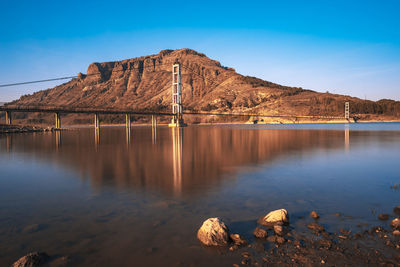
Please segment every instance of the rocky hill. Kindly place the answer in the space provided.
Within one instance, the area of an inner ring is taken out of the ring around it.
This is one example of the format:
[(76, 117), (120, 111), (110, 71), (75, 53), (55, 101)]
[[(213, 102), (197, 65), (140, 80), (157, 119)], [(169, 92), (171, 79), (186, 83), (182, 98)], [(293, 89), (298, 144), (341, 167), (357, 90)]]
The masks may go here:
[(153, 55), (119, 61), (99, 63), (93, 63), (89, 66), (86, 74), (79, 74), (77, 78), (56, 87), (23, 96), (9, 105), (30, 105), (82, 107), (95, 107), (124, 108), (138, 110), (150, 110), (169, 111), (171, 103), (171, 71), (173, 62), (179, 62), (182, 66), (183, 100), (184, 109), (197, 111), (240, 112), (255, 112), (267, 114), (319, 115), (344, 116), (344, 102), (349, 101), (352, 114), (356, 114), (362, 118), (381, 116), (396, 118), (400, 118), (400, 103), (392, 100), (368, 101), (348, 96), (326, 93), (321, 93), (296, 87), (284, 86), (252, 77), (240, 75), (234, 69), (222, 66), (218, 61), (210, 59), (205, 55), (190, 49), (181, 49), (177, 50), (164, 50), (157, 54)]

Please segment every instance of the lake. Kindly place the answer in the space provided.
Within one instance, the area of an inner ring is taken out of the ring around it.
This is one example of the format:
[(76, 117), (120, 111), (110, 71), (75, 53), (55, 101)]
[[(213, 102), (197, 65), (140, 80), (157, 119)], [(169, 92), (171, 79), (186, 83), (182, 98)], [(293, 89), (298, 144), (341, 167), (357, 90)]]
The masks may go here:
[[(51, 255), (67, 255), (72, 266), (232, 266), (240, 257), (240, 251), (231, 252), (226, 249), (204, 248), (196, 238), (196, 232), (204, 220), (211, 217), (221, 217), (233, 232), (242, 234), (250, 243), (255, 239), (252, 235), (257, 219), (272, 210), (283, 208), (288, 210), (292, 228), (306, 232), (307, 217), (311, 210), (317, 210), (321, 217), (320, 222), (331, 232), (344, 227), (355, 232), (376, 225), (388, 226), (388, 222), (378, 221), (378, 213), (392, 214), (393, 207), (400, 204), (400, 167), (400, 123), (362, 123), (355, 124), (241, 125), (207, 126), (191, 126), (179, 129), (160, 126), (156, 130), (146, 126), (134, 126), (129, 133), (124, 127), (102, 127), (98, 133), (93, 128), (71, 128), (61, 132), (0, 135), (0, 266), (8, 266), (22, 256), (33, 251), (44, 251)], [(340, 218), (334, 215), (341, 212)]]

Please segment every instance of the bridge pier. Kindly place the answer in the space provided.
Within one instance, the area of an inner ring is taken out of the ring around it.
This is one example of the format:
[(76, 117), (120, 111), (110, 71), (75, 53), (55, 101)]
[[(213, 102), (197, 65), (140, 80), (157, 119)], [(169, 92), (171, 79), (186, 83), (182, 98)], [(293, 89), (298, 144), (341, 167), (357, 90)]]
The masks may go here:
[(100, 127), (100, 121), (98, 113), (93, 114), (95, 115), (94, 118), (94, 126), (96, 130), (97, 128), (97, 131)]
[(157, 129), (157, 119), (153, 114), (152, 117), (152, 141), (154, 145), (156, 143)]
[(61, 129), (61, 117), (59, 112), (56, 112), (55, 115), (55, 128), (57, 129)]
[(6, 111), (5, 115), (6, 125), (10, 125), (12, 124), (11, 111)]
[(127, 129), (131, 129), (131, 115), (130, 114), (126, 114), (126, 127)]

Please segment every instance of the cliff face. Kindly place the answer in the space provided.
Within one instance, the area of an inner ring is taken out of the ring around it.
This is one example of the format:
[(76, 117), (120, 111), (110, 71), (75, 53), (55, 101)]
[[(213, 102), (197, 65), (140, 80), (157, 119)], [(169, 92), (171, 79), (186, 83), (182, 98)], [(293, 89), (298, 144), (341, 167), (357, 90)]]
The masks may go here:
[(260, 112), (267, 114), (327, 115), (344, 115), (344, 101), (350, 101), (351, 113), (383, 114), (393, 116), (400, 116), (400, 102), (390, 101), (365, 101), (347, 96), (336, 95), (327, 93), (320, 93), (300, 88), (283, 86), (251, 77), (239, 75), (234, 69), (222, 66), (219, 62), (208, 58), (203, 54), (190, 49), (181, 49), (177, 50), (163, 50), (159, 54), (113, 62), (93, 63), (88, 67), (87, 74), (79, 74), (77, 78), (54, 88), (37, 92), (31, 95), (24, 96), (10, 104), (17, 105), (31, 105), (85, 107), (107, 107), (124, 108), (138, 110), (159, 110), (168, 111), (171, 104), (171, 74), (172, 64), (177, 61), (182, 65), (183, 98), (184, 110), (211, 111)]

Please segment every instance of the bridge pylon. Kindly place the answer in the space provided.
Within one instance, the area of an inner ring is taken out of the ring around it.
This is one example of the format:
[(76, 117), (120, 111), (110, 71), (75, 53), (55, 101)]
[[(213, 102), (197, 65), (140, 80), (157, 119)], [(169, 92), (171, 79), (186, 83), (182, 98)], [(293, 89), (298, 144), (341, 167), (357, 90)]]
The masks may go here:
[(172, 67), (172, 113), (174, 114), (170, 124), (168, 125), (171, 127), (182, 127), (187, 126), (184, 122), (183, 117), (182, 96), (181, 72), (180, 64), (178, 63), (174, 63)]
[(6, 111), (5, 115), (6, 125), (11, 125), (12, 123), (11, 115), (11, 111)]

